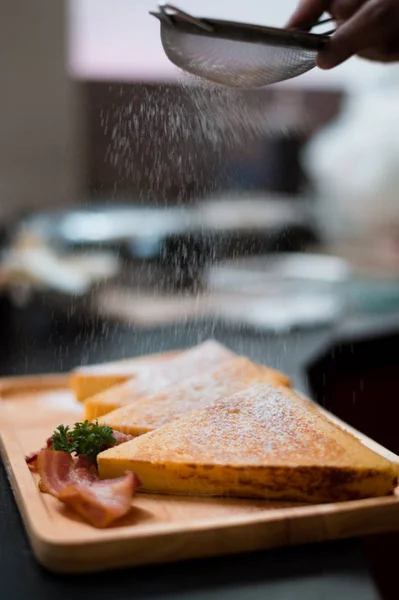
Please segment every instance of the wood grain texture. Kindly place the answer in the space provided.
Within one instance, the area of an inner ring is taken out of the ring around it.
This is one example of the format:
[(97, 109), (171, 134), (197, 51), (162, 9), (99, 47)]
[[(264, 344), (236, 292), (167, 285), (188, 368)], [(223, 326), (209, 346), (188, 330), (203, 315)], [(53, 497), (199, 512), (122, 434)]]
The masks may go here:
[[(116, 567), (182, 560), (189, 558), (210, 556), (282, 546), (315, 542), (399, 530), (399, 500), (397, 496), (324, 505), (307, 505), (251, 500), (160, 496), (140, 494), (135, 497), (131, 514), (107, 530), (98, 530), (85, 523), (68, 508), (52, 497), (38, 492), (36, 480), (25, 463), (24, 455), (42, 446), (45, 439), (59, 423), (71, 424), (82, 417), (82, 407), (67, 388), (67, 378), (62, 376), (43, 376), (27, 378), (12, 378), (0, 381), (0, 433), (2, 457), (33, 548), (39, 562), (48, 569), (58, 572), (72, 573), (97, 571)], [(368, 447), (398, 464), (398, 457), (329, 415), (331, 419), (357, 435)]]

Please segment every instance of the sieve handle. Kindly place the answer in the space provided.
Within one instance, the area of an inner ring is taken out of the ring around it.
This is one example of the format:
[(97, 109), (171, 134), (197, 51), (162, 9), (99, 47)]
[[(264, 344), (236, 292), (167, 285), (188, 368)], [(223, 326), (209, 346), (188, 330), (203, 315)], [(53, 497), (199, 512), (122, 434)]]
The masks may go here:
[(213, 31), (213, 27), (208, 24), (204, 21), (200, 19), (193, 17), (187, 13), (178, 8), (173, 5), (167, 3), (163, 3), (159, 5), (159, 9), (163, 16), (173, 25), (173, 21), (171, 17), (175, 15), (179, 16), (183, 20), (190, 23), (195, 25), (200, 28), (206, 31), (211, 32)]
[[(327, 23), (334, 22), (334, 19), (330, 17), (331, 18), (326, 18), (322, 20), (320, 20), (311, 24), (305, 25), (295, 29), (302, 31), (309, 32), (314, 28)], [(333, 34), (336, 30), (335, 27), (334, 29), (328, 31), (323, 34), (324, 35), (329, 35)]]

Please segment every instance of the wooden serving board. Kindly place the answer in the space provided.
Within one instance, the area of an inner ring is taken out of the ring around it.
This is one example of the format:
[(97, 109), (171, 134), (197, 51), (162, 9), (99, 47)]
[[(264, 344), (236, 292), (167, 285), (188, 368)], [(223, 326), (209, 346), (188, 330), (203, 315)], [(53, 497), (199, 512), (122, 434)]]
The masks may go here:
[[(82, 418), (82, 407), (73, 397), (67, 386), (67, 378), (63, 376), (41, 376), (30, 378), (13, 378), (0, 380), (0, 433), (2, 457), (36, 557), (42, 565), (53, 571), (71, 573), (95, 571), (124, 566), (163, 562), (329, 540), (399, 530), (399, 494), (391, 497), (320, 505), (308, 505), (246, 500), (161, 496), (140, 494), (135, 497), (131, 514), (109, 529), (98, 530), (83, 522), (80, 517), (56, 499), (38, 491), (36, 476), (30, 472), (25, 462), (25, 455), (43, 446), (45, 440), (59, 424), (72, 424)], [(331, 419), (355, 434), (368, 446), (394, 462), (399, 462), (398, 457), (329, 415)]]

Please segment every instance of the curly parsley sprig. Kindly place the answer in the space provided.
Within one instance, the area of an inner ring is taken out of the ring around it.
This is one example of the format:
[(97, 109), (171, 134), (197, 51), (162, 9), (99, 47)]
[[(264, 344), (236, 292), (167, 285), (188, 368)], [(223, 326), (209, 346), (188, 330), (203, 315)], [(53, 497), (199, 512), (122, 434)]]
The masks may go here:
[(75, 454), (86, 457), (95, 463), (98, 454), (108, 447), (114, 445), (115, 441), (112, 428), (103, 425), (99, 425), (98, 421), (92, 422), (86, 420), (82, 422), (75, 423), (73, 429), (63, 425), (58, 426), (51, 437), (51, 445), (52, 449)]

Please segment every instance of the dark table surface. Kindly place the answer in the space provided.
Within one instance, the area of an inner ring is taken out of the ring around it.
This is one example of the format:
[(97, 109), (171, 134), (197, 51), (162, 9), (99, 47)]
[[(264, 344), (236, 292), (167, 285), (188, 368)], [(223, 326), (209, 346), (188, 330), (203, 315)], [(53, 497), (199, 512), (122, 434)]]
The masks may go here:
[[(29, 547), (4, 469), (0, 464), (0, 563), (1, 599), (10, 600), (28, 598), (65, 600), (80, 594), (101, 599), (123, 600), (129, 598), (188, 598), (193, 600), (205, 598), (235, 599), (270, 598), (274, 600), (298, 599), (315, 600), (341, 599), (366, 600), (380, 598), (370, 572), (360, 539), (212, 559), (110, 572), (92, 576), (69, 577), (50, 574), (37, 565)], [(146, 331), (99, 323), (94, 326), (77, 327), (73, 322), (48, 324), (46, 318), (35, 313), (6, 317), (3, 310), (3, 337), (0, 349), (0, 375), (64, 371), (79, 363), (89, 363), (170, 348), (186, 347), (209, 337), (214, 337), (234, 350), (281, 369), (292, 376), (297, 387), (306, 392), (305, 366), (308, 360), (323, 349), (331, 339), (332, 330), (321, 329), (282, 336), (263, 335), (223, 328), (210, 322), (199, 325), (161, 328)]]

